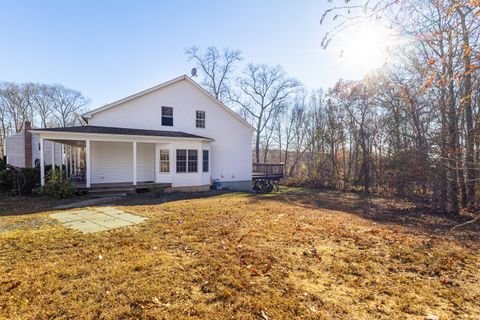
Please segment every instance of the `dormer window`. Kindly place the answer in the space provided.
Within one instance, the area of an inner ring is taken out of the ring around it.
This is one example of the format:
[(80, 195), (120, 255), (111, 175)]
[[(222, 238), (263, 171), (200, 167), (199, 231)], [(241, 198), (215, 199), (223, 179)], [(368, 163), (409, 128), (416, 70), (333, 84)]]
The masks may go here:
[(196, 127), (199, 128), (205, 128), (205, 111), (196, 111)]
[(173, 109), (172, 107), (162, 106), (162, 126), (173, 126)]

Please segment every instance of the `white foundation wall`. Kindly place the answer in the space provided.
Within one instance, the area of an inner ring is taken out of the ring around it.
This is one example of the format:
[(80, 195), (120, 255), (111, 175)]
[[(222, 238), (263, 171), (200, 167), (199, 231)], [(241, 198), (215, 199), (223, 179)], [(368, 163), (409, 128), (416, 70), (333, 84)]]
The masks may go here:
[[(196, 178), (198, 183), (203, 184), (208, 180), (217, 178), (223, 181), (250, 181), (252, 173), (252, 132), (250, 128), (198, 88), (186, 80), (181, 80), (170, 85), (136, 98), (95, 114), (89, 120), (89, 125), (172, 131), (180, 131), (214, 139), (215, 141), (210, 144), (210, 173), (206, 176), (198, 172), (200, 178), (192, 174), (182, 174), (174, 179), (174, 184), (183, 185), (191, 185)], [(161, 112), (162, 106), (173, 107), (173, 126), (161, 126)], [(206, 121), (206, 128), (196, 128), (196, 110), (205, 111)], [(172, 158), (172, 165), (175, 160), (175, 152)], [(199, 161), (201, 161), (201, 153), (199, 153)], [(198, 169), (201, 170), (201, 162)]]
[(109, 142), (91, 141), (91, 184), (100, 183), (133, 182), (133, 144), (130, 142)]

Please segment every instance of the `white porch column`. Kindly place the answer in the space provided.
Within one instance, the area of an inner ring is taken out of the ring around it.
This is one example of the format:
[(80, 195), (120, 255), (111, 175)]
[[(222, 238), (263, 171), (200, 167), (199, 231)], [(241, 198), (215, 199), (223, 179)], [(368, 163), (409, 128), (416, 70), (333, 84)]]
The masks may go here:
[(78, 175), (80, 173), (81, 161), (81, 149), (79, 146), (77, 149), (77, 167), (78, 173), (77, 171)]
[(44, 139), (42, 138), (40, 138), (40, 170), (41, 182), (41, 186), (44, 186), (45, 184), (45, 170), (44, 151)]
[(89, 188), (90, 188), (91, 184), (91, 176), (90, 178), (91, 173), (90, 156), (91, 158), (90, 152), (91, 154), (90, 144), (90, 140), (86, 140), (85, 155), (86, 177), (86, 187)]
[(69, 173), (70, 171), (70, 177), (73, 176), (74, 172), (73, 171), (73, 162), (72, 151), (73, 147), (71, 145), (69, 148), (69, 162), (70, 168)]
[(136, 186), (137, 184), (137, 142), (135, 141), (133, 141), (133, 185)]
[[(174, 175), (176, 172), (176, 154), (175, 145), (173, 141), (170, 144), (170, 152), (169, 156), (170, 168), (170, 180), (172, 184), (174, 183), (173, 178), (174, 180)], [(187, 167), (188, 165), (188, 153), (187, 155)]]
[(154, 176), (155, 178), (155, 182), (158, 183), (159, 181), (159, 175), (160, 167), (159, 160), (160, 162), (159, 155), (159, 147), (157, 143), (155, 145), (155, 154), (154, 158), (155, 164), (154, 163), (155, 172)]
[(61, 144), (61, 165), (63, 166), (65, 163), (64, 153), (65, 151), (65, 145), (63, 144)]
[(61, 175), (63, 181), (63, 168), (65, 164), (65, 156), (64, 158), (65, 145), (63, 144), (61, 144), (61, 158), (60, 162), (61, 168), (60, 166), (61, 170)]
[(74, 171), (73, 169), (74, 175), (77, 175), (78, 174), (77, 169), (77, 165), (76, 148), (74, 147), (72, 148), (73, 156), (73, 165)]
[(64, 161), (65, 167), (65, 175), (68, 180), (69, 174), (69, 168), (68, 163), (69, 165), (68, 157), (68, 153), (69, 147), (67, 144), (65, 147)]
[(55, 170), (55, 142), (52, 141), (52, 146), (51, 150), (52, 154), (51, 158), (52, 164), (52, 171)]

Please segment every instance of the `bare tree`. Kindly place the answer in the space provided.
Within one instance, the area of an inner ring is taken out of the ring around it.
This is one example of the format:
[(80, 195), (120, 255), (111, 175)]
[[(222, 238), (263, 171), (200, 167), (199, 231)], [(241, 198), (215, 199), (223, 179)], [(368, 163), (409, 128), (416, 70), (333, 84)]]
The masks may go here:
[(462, 53), (464, 73), (463, 74), (463, 87), (462, 98), (460, 99), (460, 103), (465, 113), (466, 135), (466, 152), (465, 163), (467, 168), (466, 172), (467, 186), (466, 193), (467, 197), (466, 202), (469, 207), (473, 207), (475, 204), (475, 185), (476, 175), (474, 154), (475, 140), (475, 133), (472, 103), (473, 90), (472, 89), (472, 75), (473, 71), (472, 60), (472, 53), (475, 48), (471, 48), (470, 39), (472, 26), (478, 18), (473, 10), (468, 7), (457, 6), (457, 12), (460, 19), (462, 46), (463, 51)]
[(262, 64), (259, 65), (249, 64), (241, 77), (237, 79), (239, 91), (230, 95), (230, 99), (244, 109), (248, 115), (248, 117), (252, 122), (256, 130), (255, 147), (255, 160), (260, 163), (260, 143), (262, 134), (274, 115), (278, 114), (278, 110), (286, 107), (286, 102), (289, 96), (293, 95), (300, 87), (300, 83), (296, 80), (287, 76), (284, 70), (279, 66), (272, 67)]
[(60, 126), (64, 127), (76, 124), (79, 124), (79, 120), (78, 113), (81, 112), (82, 108), (88, 104), (89, 100), (86, 98), (78, 91), (66, 88), (60, 85), (54, 85), (49, 91), (49, 95), (53, 102), (52, 109), (53, 107), (53, 116), (56, 120), (56, 123)]
[(25, 121), (30, 121), (34, 124), (38, 121), (41, 127), (47, 127), (51, 125), (64, 126), (79, 124), (83, 121), (79, 115), (85, 105), (90, 102), (78, 91), (66, 88), (60, 85), (52, 85), (29, 83), (17, 84), (19, 83), (0, 82), (0, 158), (3, 158), (3, 142), (5, 138), (11, 134), (22, 131)]
[(31, 98), (30, 96), (30, 103), (33, 109), (36, 113), (40, 119), (40, 126), (44, 128), (48, 127), (48, 123), (50, 119), (53, 114), (54, 94), (51, 93), (52, 87), (48, 85), (42, 84), (38, 84), (33, 87)]
[(232, 76), (236, 63), (242, 60), (241, 54), (240, 50), (225, 48), (221, 54), (216, 47), (208, 47), (203, 54), (197, 47), (193, 46), (185, 51), (189, 61), (194, 61), (195, 65), (203, 75), (202, 85), (219, 100), (224, 102), (228, 95), (230, 77)]
[(0, 158), (2, 158), (3, 160), (4, 154), (3, 155), (4, 150), (4, 140), (9, 133), (8, 126), (8, 121), (6, 108), (3, 102), (2, 96), (0, 90), (0, 141)]
[(30, 107), (29, 101), (32, 90), (32, 86), (29, 84), (24, 84), (20, 85), (15, 83), (1, 83), (0, 96), (2, 107), (10, 121), (10, 123), (16, 132), (20, 132), (23, 128), (24, 121), (31, 119), (32, 113)]
[[(394, 112), (391, 119), (396, 123), (391, 127), (392, 121), (385, 122), (393, 131), (384, 133), (387, 140), (395, 146), (387, 145), (387, 150), (394, 151), (397, 169), (399, 165), (414, 164), (414, 169), (422, 168), (423, 172), (418, 172), (422, 177), (421, 185), (414, 186), (411, 182), (399, 185), (420, 191), (426, 196), (429, 180), (432, 184), (437, 206), (440, 210), (458, 214), (460, 207), (473, 209), (478, 201), (477, 189), (479, 180), (476, 173), (480, 168), (480, 146), (478, 94), (478, 87), (480, 64), (480, 26), (478, 15), (480, 6), (477, 2), (463, 1), (401, 0), (378, 0), (359, 3), (352, 3), (345, 1), (344, 5), (333, 5), (322, 15), (321, 22), (331, 17), (335, 25), (324, 37), (322, 44), (326, 47), (334, 35), (352, 26), (365, 21), (379, 23), (389, 26), (399, 34), (406, 34), (416, 41), (408, 43), (408, 50), (395, 50), (403, 57), (396, 62), (397, 71), (390, 70), (388, 75), (395, 78), (399, 70), (408, 70), (404, 83), (392, 83), (394, 100), (383, 99), (382, 105)], [(412, 170), (396, 172), (393, 176), (403, 177), (403, 181), (412, 179), (421, 182), (409, 174)], [(390, 169), (395, 171), (395, 165), (391, 162)], [(417, 86), (411, 86), (413, 78)]]
[(365, 191), (369, 192), (371, 184), (371, 156), (370, 158), (372, 135), (376, 125), (375, 121), (376, 107), (372, 100), (373, 96), (367, 83), (338, 82), (334, 89), (336, 100), (348, 113), (356, 126), (358, 142), (360, 147), (362, 156), (361, 165), (359, 172), (359, 178), (363, 183)]
[(288, 103), (289, 108), (283, 112), (281, 117), (275, 122), (276, 126), (276, 140), (278, 144), (279, 157), (280, 161), (284, 163), (287, 169), (285, 174), (288, 176), (292, 176), (296, 168), (304, 153), (308, 150), (307, 140), (307, 132), (310, 122), (308, 121), (309, 113), (306, 102), (307, 96), (306, 92), (299, 92), (296, 96), (292, 98), (290, 103)]

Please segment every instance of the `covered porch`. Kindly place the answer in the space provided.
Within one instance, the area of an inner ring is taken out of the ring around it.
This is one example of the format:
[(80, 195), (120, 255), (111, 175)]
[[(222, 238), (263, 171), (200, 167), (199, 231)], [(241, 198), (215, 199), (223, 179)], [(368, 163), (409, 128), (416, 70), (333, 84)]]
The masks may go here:
[(62, 158), (61, 163), (55, 163), (55, 159), (52, 159), (52, 168), (64, 167), (67, 178), (74, 182), (78, 190), (84, 191), (93, 189), (102, 190), (134, 190), (146, 188), (163, 188), (171, 186), (174, 182), (175, 162), (175, 147), (183, 148), (187, 146), (191, 148), (202, 149), (209, 145), (210, 139), (180, 132), (133, 129), (85, 126), (78, 127), (39, 129), (32, 130), (31, 133), (39, 135), (40, 159), (40, 178), (41, 186), (45, 185), (45, 141), (51, 141), (62, 148)]

